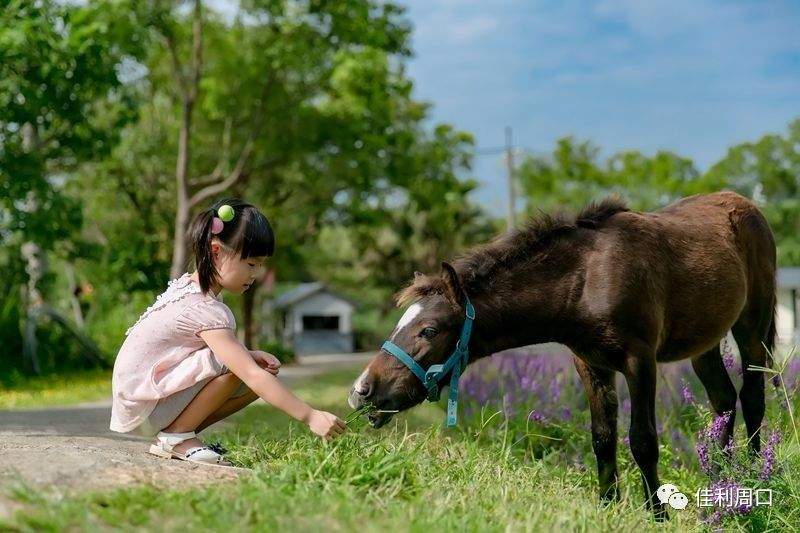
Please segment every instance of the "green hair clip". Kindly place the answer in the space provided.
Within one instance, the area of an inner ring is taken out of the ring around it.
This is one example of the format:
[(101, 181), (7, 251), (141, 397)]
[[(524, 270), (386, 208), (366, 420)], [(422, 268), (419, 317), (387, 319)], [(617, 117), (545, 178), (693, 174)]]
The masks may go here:
[(224, 204), (218, 208), (217, 212), (220, 219), (224, 222), (229, 222), (234, 219), (235, 213), (234, 209), (230, 205)]

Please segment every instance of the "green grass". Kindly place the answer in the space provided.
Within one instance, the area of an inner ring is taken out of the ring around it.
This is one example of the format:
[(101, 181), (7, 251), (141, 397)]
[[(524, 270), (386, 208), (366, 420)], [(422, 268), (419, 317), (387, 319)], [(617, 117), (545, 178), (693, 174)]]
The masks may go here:
[[(231, 450), (230, 458), (254, 471), (236, 481), (207, 487), (163, 491), (148, 486), (64, 497), (19, 486), (7, 491), (7, 496), (26, 506), (2, 527), (24, 531), (135, 529), (166, 531), (353, 531), (543, 531), (578, 530), (692, 531), (704, 528), (692, 502), (686, 511), (671, 511), (671, 521), (656, 525), (643, 508), (639, 474), (625, 445), (619, 446), (623, 501), (605, 508), (598, 505), (594, 462), (588, 432), (582, 429), (585, 418), (571, 426), (555, 427), (546, 436), (514, 434), (496, 417), (483, 425), (479, 420), (453, 431), (442, 428), (443, 409), (428, 403), (396, 418), (388, 427), (378, 431), (354, 423), (346, 436), (328, 444), (311, 435), (309, 431), (268, 406), (254, 405), (233, 418), (233, 423), (213, 435)], [(770, 511), (722, 523), (727, 530), (787, 530), (800, 523), (800, 482), (784, 476), (781, 486), (784, 492)], [(349, 411), (342, 401), (355, 372), (338, 372), (327, 376), (312, 378), (295, 386), (295, 391), (315, 405), (345, 416)], [(670, 467), (670, 448), (663, 446), (661, 465), (661, 479), (689, 489), (709, 485), (706, 477), (695, 469)], [(800, 472), (800, 463), (793, 459), (785, 469)], [(542, 440), (553, 444), (543, 448)]]
[(21, 377), (4, 384), (0, 381), (0, 409), (6, 409), (40, 407), (55, 405), (65, 405), (100, 400), (111, 397), (111, 370), (96, 370), (54, 375), (31, 377)]

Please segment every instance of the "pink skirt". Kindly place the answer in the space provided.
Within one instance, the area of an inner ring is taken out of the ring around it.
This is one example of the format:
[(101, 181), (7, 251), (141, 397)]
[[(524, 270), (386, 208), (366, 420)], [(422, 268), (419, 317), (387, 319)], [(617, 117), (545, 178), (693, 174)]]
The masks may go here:
[[(174, 421), (205, 386), (208, 382), (216, 378), (212, 377), (198, 382), (192, 386), (159, 400), (156, 406), (147, 419), (132, 432), (147, 437), (153, 437), (164, 428), (168, 426)], [(251, 390), (242, 382), (230, 398), (237, 398), (246, 394)], [(223, 373), (230, 372), (226, 367)]]

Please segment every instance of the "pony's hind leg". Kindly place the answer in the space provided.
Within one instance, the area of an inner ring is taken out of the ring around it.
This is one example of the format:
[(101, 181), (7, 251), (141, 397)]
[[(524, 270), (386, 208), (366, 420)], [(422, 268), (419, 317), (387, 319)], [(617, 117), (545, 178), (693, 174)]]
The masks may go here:
[(749, 447), (752, 452), (760, 452), (760, 428), (763, 420), (765, 409), (765, 381), (763, 372), (755, 370), (747, 370), (750, 365), (765, 367), (767, 362), (767, 352), (761, 341), (766, 337), (759, 332), (763, 329), (753, 325), (752, 321), (742, 316), (733, 327), (732, 331), (740, 351), (743, 373), (743, 384), (739, 393), (740, 402), (749, 440)]
[(719, 343), (713, 348), (692, 359), (691, 363), (696, 374), (705, 388), (711, 404), (717, 416), (721, 416), (726, 413), (731, 414), (717, 444), (724, 448), (732, 438), (736, 412), (737, 393), (723, 362), (720, 351)]
[(752, 365), (765, 367), (769, 359), (765, 345), (772, 351), (774, 345), (775, 331), (776, 250), (773, 236), (766, 220), (758, 210), (753, 209), (741, 215), (735, 229), (747, 272), (747, 296), (746, 303), (732, 329), (742, 359), (743, 383), (739, 396), (751, 451), (760, 452), (760, 427), (764, 417), (765, 405), (764, 376), (763, 372), (747, 369)]

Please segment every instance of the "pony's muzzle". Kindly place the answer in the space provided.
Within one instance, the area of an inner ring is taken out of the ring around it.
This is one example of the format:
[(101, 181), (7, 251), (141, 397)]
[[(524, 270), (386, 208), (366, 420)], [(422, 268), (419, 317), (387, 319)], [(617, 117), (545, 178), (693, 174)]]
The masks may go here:
[(351, 390), (348, 396), (348, 403), (352, 409), (358, 409), (364, 406), (369, 400), (369, 398), (372, 394), (372, 387), (368, 386), (360, 388), (354, 386)]

